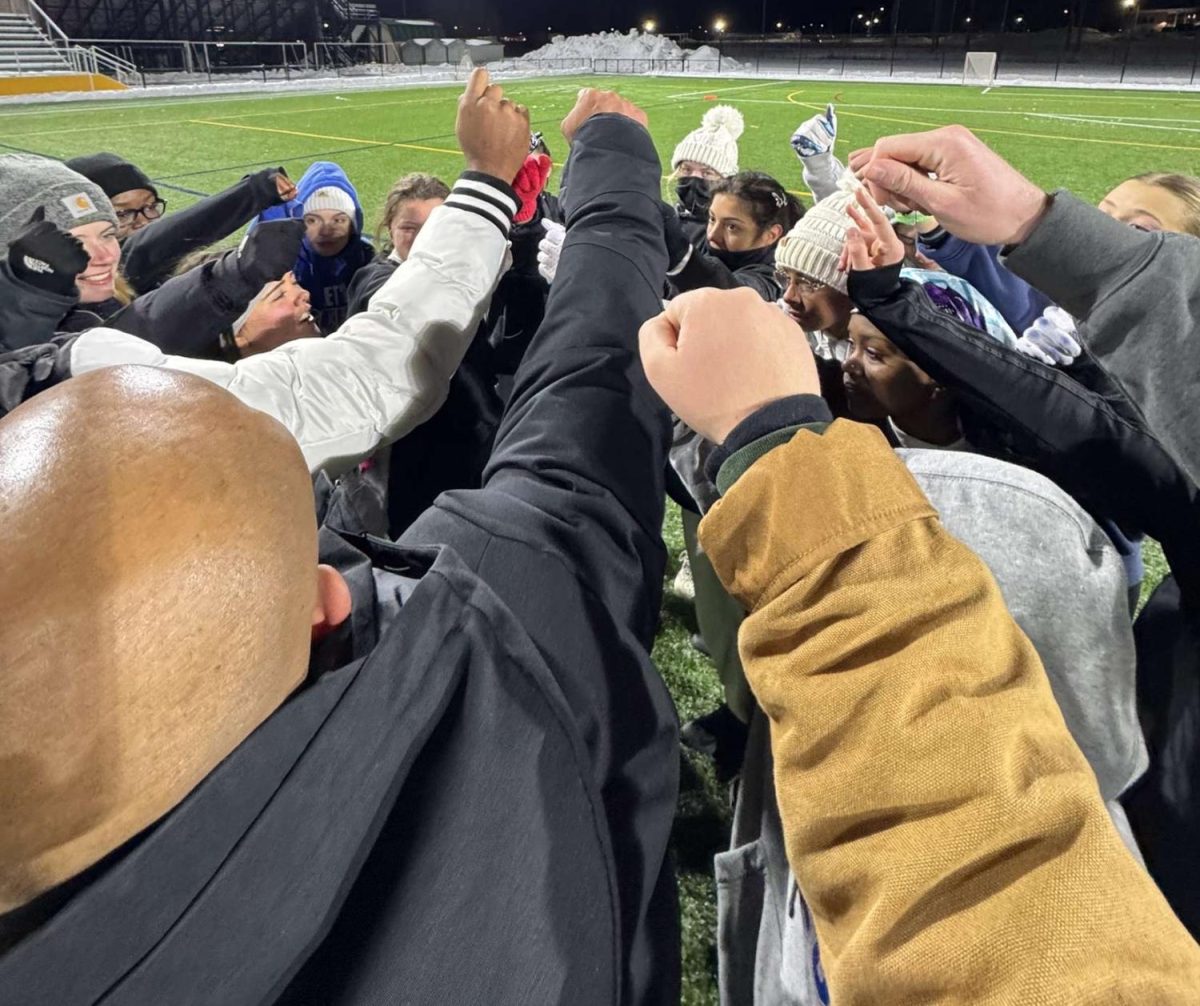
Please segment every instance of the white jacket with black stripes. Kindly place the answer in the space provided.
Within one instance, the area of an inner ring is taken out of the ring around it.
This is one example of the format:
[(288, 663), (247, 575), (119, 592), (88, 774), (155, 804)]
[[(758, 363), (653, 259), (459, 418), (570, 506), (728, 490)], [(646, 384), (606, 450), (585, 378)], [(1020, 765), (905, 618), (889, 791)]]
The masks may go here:
[(417, 238), (409, 256), (371, 300), (367, 311), (350, 318), (328, 338), (297, 340), (267, 353), (228, 363), (165, 355), (151, 343), (111, 329), (97, 328), (84, 333), (69, 347), (72, 376), (115, 365), (141, 365), (168, 368), (197, 375), (224, 387), (244, 403), (281, 421), (297, 439), (311, 471), (343, 472), (384, 444), (398, 439), (434, 414), (446, 397), (448, 385), (489, 306), (492, 295), (508, 261), (508, 234), (519, 202), (509, 186), (486, 175), (466, 171), (444, 204), (433, 211)]

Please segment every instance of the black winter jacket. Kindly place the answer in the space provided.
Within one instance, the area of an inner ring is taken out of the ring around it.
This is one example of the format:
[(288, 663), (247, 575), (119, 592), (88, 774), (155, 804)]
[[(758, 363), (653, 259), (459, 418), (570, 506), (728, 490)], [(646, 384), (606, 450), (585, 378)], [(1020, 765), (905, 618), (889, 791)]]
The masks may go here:
[(171, 279), (125, 306), (113, 299), (96, 305), (79, 305), (76, 298), (63, 298), (34, 288), (14, 277), (6, 262), (0, 263), (0, 351), (48, 343), (57, 334), (82, 332), (101, 325), (144, 338), (169, 354), (201, 358), (221, 359), (220, 334), (231, 327), (268, 278), (244, 275), (235, 249), (214, 260)]
[[(674, 707), (649, 657), (660, 601), (662, 487), (655, 477), (666, 443), (666, 418), (636, 364), (636, 331), (656, 309), (666, 250), (653, 211), (660, 171), (650, 136), (624, 119), (600, 115), (580, 129), (571, 155), (581, 161), (571, 211), (577, 227), (591, 230), (563, 271), (505, 424), (511, 430), (486, 491), (445, 495), (399, 543), (366, 538), (328, 485), (319, 485), (320, 559), (342, 572), (354, 598), (350, 620), (314, 649), (309, 681), (224, 760), (170, 814), (40, 905), (42, 915), (0, 959), (0, 998), (24, 1004), (263, 1003), (571, 1003), (578, 1006), (678, 1002), (677, 906), (666, 853), (677, 795), (678, 747)], [(581, 436), (591, 422), (614, 439)]]
[(1143, 532), (1160, 541), (1185, 596), (1200, 602), (1200, 493), (1148, 429), (1094, 360), (1076, 371), (1094, 386), (1086, 386), (1070, 374), (1040, 363), (937, 310), (918, 285), (899, 281), (899, 268), (850, 273), (850, 295), (866, 316), (925, 372), (955, 393), (966, 438), (981, 452), (1031, 468), (1051, 479), (1100, 520), (1111, 519), (1126, 533)]
[(776, 278), (775, 245), (744, 252), (728, 252), (714, 248), (703, 238), (693, 249), (686, 263), (680, 271), (668, 277), (671, 296), (701, 288), (734, 289), (743, 286), (753, 289), (766, 301), (773, 303), (784, 293)]
[(175, 268), (188, 255), (225, 239), (257, 217), (263, 210), (281, 203), (274, 178), (282, 169), (265, 169), (245, 176), (236, 184), (219, 193), (202, 199), (189, 207), (169, 213), (159, 220), (129, 235), (122, 243), (122, 271), (133, 289), (142, 294), (153, 290), (170, 278)]

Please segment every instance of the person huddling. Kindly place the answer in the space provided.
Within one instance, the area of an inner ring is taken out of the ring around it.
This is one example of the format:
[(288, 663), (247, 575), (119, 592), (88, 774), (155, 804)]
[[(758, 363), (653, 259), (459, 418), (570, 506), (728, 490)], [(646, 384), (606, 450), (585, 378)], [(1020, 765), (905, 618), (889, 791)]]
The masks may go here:
[(220, 337), (268, 281), (277, 280), (287, 270), (300, 242), (299, 224), (277, 221), (244, 239), (241, 245), (137, 298), (122, 276), (118, 221), (110, 201), (99, 187), (56, 160), (14, 153), (0, 158), (0, 226), (0, 346), (10, 349), (47, 342), (58, 332), (78, 332), (102, 325), (143, 337), (166, 351), (186, 356), (220, 357)]
[(707, 223), (704, 238), (694, 242), (689, 240), (681, 217), (664, 204), (664, 210), (670, 267), (667, 272), (671, 295), (703, 287), (730, 288), (740, 285), (749, 286), (770, 302), (777, 300), (782, 292), (776, 277), (775, 246), (804, 214), (803, 206), (777, 181), (763, 172), (745, 171), (711, 183)]
[(393, 185), (387, 196), (376, 234), (380, 249), (373, 260), (356, 273), (348, 289), (348, 317), (366, 309), (369, 300), (398, 266), (405, 261), (414, 241), (434, 208), (442, 204), (450, 193), (449, 187), (436, 176), (415, 171), (400, 177)]
[[(666, 412), (637, 364), (637, 330), (657, 311), (665, 251), (657, 208), (662, 172), (643, 112), (616, 96), (586, 90), (564, 125), (575, 162), (560, 283), (526, 357), (484, 486), (443, 496), (397, 543), (362, 536), (325, 478), (314, 492), (300, 447), (286, 429), (207, 380), (136, 366), (71, 378), (0, 420), (0, 486), (14, 543), (12, 574), (1, 581), (7, 698), (0, 711), (6, 815), (0, 825), (0, 987), (13, 1002), (378, 1002), (670, 1004), (679, 1002), (678, 910), (668, 852), (679, 765), (674, 706), (649, 656), (660, 604)], [(478, 69), (467, 84), (456, 127), (467, 170), (366, 314), (346, 323), (363, 340), (377, 313), (393, 331), (409, 328), (432, 356), (393, 380), (408, 385), (459, 352), (500, 273), (518, 200), (511, 186), (529, 146), (529, 117)], [(377, 429), (379, 398), (358, 393), (372, 354), (358, 351), (327, 395)], [(235, 364), (268, 377), (286, 359), (329, 362), (340, 350), (340, 336), (299, 341)], [(29, 632), (49, 618), (59, 629), (31, 648)], [(63, 493), (63, 479), (104, 491)], [(284, 377), (282, 392), (312, 404)]]
[(711, 199), (711, 186), (722, 179), (736, 175), (739, 169), (738, 140), (744, 129), (743, 115), (732, 106), (718, 105), (704, 112), (700, 127), (690, 133), (676, 146), (671, 159), (672, 180), (677, 201), (676, 209), (690, 243), (698, 244), (706, 233), (709, 221), (708, 212)]
[[(786, 853), (820, 948), (826, 1002), (839, 1003), (1011, 1003), (1034, 998), (1041, 1003), (1189, 1002), (1200, 978), (1200, 952), (1122, 841), (1101, 798), (1095, 774), (1067, 730), (1038, 655), (1009, 613), (995, 580), (978, 557), (943, 528), (937, 513), (880, 435), (858, 423), (835, 421), (821, 398), (811, 351), (748, 291), (696, 291), (678, 299), (640, 332), (646, 376), (671, 409), (723, 448), (712, 463), (723, 497), (705, 518), (700, 535), (722, 580), (750, 613), (740, 637), (748, 678), (767, 717)], [(740, 879), (747, 913), (763, 905), (754, 861), (745, 860)], [(791, 960), (796, 973), (809, 961)]]
[(313, 313), (322, 332), (331, 333), (346, 319), (349, 308), (349, 287), (357, 272), (370, 263), (375, 253), (373, 245), (363, 235), (363, 213), (356, 190), (343, 169), (335, 163), (320, 161), (311, 164), (298, 181), (296, 198), (283, 206), (265, 211), (259, 217), (260, 222), (283, 217), (302, 218), (305, 226), (305, 235), (299, 256), (292, 269), (297, 281), (310, 295)]
[(67, 166), (99, 186), (113, 204), (118, 226), (118, 239), (122, 246), (123, 273), (134, 291), (146, 293), (168, 280), (184, 257), (228, 238), (269, 207), (279, 205), (295, 197), (296, 189), (282, 167), (264, 169), (247, 175), (229, 188), (167, 215), (167, 203), (150, 177), (139, 167), (111, 152), (102, 152), (68, 159)]

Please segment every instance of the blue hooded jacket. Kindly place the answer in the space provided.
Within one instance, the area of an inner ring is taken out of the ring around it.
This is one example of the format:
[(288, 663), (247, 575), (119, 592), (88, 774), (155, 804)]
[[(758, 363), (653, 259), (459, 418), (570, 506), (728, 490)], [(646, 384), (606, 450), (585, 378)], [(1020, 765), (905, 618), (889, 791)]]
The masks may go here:
[(347, 315), (349, 285), (355, 273), (373, 258), (375, 251), (371, 243), (362, 237), (363, 213), (356, 190), (343, 169), (335, 163), (320, 161), (311, 164), (297, 183), (297, 198), (285, 204), (268, 208), (259, 215), (258, 221), (304, 217), (304, 202), (320, 188), (338, 188), (350, 197), (355, 206), (354, 231), (345, 249), (335, 256), (322, 256), (315, 251), (306, 237), (293, 270), (296, 280), (310, 295), (312, 310), (322, 332), (327, 334), (341, 325)]

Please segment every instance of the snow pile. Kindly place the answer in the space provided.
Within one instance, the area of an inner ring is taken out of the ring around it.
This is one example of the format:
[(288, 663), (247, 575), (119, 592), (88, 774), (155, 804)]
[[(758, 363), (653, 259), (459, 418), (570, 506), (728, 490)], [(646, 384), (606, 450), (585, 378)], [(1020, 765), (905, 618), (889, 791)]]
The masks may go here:
[(533, 66), (549, 61), (589, 62), (596, 60), (610, 60), (654, 62), (673, 62), (681, 68), (703, 69), (707, 72), (714, 72), (720, 63), (721, 72), (741, 70), (740, 64), (730, 58), (722, 58), (715, 47), (703, 46), (694, 50), (684, 50), (673, 39), (632, 29), (626, 34), (614, 31), (570, 37), (554, 36), (550, 43), (519, 58), (516, 62)]

